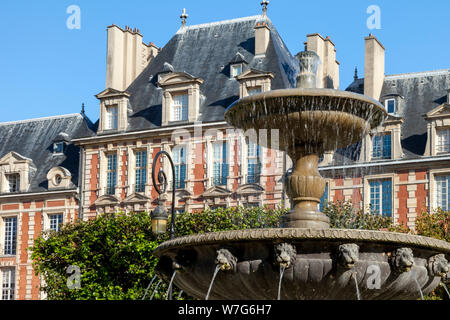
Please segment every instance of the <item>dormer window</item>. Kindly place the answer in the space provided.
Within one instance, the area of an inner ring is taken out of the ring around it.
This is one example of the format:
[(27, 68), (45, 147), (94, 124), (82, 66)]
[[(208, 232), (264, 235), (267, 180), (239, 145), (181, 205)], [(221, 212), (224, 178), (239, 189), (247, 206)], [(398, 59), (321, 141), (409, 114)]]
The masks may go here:
[(391, 134), (389, 133), (385, 133), (387, 134), (377, 135), (373, 137), (372, 146), (372, 159), (391, 159), (392, 155), (392, 151), (391, 153), (392, 147)]
[(237, 79), (240, 84), (240, 98), (253, 95), (264, 92), (271, 91), (271, 81), (274, 77), (274, 73), (266, 72), (260, 70), (254, 69), (250, 69), (240, 74), (242, 75), (237, 76)]
[(385, 107), (389, 115), (390, 114), (395, 114), (397, 112), (396, 99), (389, 99), (385, 100)]
[(188, 95), (186, 94), (179, 94), (177, 95), (173, 95), (172, 98), (172, 107), (171, 105), (172, 113), (172, 121), (187, 121), (188, 119)]
[(236, 65), (232, 65), (231, 68), (231, 77), (233, 78), (238, 76), (242, 74), (243, 70), (243, 66), (242, 64), (238, 64)]
[(446, 128), (448, 129), (440, 129), (436, 130), (437, 139), (436, 152), (439, 153), (449, 153), (450, 151), (450, 129)]
[(65, 153), (64, 152), (64, 142), (55, 142), (53, 145), (53, 154), (57, 155)]
[(106, 118), (105, 129), (108, 130), (117, 130), (118, 128), (118, 107), (116, 106), (109, 106), (107, 107), (106, 108)]
[(16, 173), (12, 173), (14, 174), (6, 174), (7, 188), (7, 192), (12, 193), (21, 191), (20, 190), (20, 174)]

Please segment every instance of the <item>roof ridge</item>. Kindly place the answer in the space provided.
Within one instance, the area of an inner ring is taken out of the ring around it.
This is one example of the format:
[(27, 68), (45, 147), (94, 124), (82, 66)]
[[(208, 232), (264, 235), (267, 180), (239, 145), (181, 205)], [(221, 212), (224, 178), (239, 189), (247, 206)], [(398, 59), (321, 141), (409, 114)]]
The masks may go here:
[(424, 71), (416, 72), (404, 73), (400, 74), (386, 75), (385, 79), (386, 78), (388, 80), (390, 79), (401, 78), (416, 77), (430, 75), (436, 75), (448, 73), (450, 72), (450, 69), (437, 69), (439, 70)]
[(250, 16), (244, 17), (225, 20), (214, 22), (200, 24), (189, 26), (182, 27), (178, 30), (176, 34), (180, 34), (190, 30), (194, 30), (198, 29), (211, 27), (225, 24), (229, 24), (247, 21), (258, 19), (264, 19), (269, 21), (270, 23), (270, 19), (266, 16), (260, 15), (256, 15), (254, 16)]
[(67, 118), (71, 117), (78, 116), (81, 118), (83, 118), (81, 114), (77, 113), (72, 113), (74, 114), (58, 115), (45, 117), (28, 119), (15, 121), (4, 122), (0, 122), (0, 126), (15, 124), (27, 123), (40, 121), (44, 121), (56, 119), (61, 118)]

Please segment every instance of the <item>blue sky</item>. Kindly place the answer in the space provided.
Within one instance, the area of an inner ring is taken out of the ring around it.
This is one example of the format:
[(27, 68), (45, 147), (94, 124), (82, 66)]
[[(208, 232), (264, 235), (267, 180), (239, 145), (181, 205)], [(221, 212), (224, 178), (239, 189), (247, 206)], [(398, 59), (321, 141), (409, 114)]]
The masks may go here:
[[(141, 29), (145, 42), (153, 42), (160, 47), (164, 46), (180, 27), (180, 16), (182, 8), (186, 8), (189, 15), (188, 25), (197, 24), (255, 15), (261, 13), (260, 0), (239, 0), (217, 1), (205, 0), (135, 1), (111, 0), (107, 1), (93, 0), (60, 0), (30, 1), (17, 0), (3, 2), (0, 7), (0, 27), (2, 34), (0, 49), (0, 122), (11, 121), (79, 112), (83, 101), (86, 105), (88, 116), (94, 121), (98, 119), (98, 102), (94, 95), (102, 91), (105, 85), (106, 55), (106, 26), (113, 24)], [(386, 74), (393, 74), (450, 68), (450, 44), (447, 23), (450, 11), (450, 0), (413, 1), (355, 0), (328, 1), (272, 0), (269, 6), (269, 16), (293, 55), (302, 50), (306, 34), (317, 32), (330, 37), (336, 45), (337, 57), (341, 64), (341, 90), (351, 83), (356, 65), (362, 77), (364, 70), (364, 37), (371, 33), (378, 37), (386, 48)], [(65, 26), (69, 15), (65, 12), (70, 5), (77, 5), (81, 10), (81, 30), (70, 30)], [(381, 30), (368, 30), (366, 22), (370, 15), (365, 12), (370, 5), (378, 5), (381, 10)]]

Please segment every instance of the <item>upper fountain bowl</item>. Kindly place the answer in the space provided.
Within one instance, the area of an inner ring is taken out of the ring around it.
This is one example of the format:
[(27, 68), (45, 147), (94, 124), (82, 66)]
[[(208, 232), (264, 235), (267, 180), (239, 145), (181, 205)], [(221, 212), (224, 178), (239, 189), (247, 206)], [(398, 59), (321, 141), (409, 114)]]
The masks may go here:
[(315, 148), (315, 152), (322, 152), (335, 150), (357, 142), (372, 129), (377, 127), (386, 119), (387, 114), (383, 106), (375, 100), (366, 96), (350, 92), (330, 89), (302, 88), (269, 91), (242, 98), (231, 105), (225, 112), (225, 120), (234, 127), (246, 130), (251, 129), (268, 129), (268, 141), (271, 148), (277, 148), (273, 141), (274, 129), (278, 129), (279, 144), (278, 149), (292, 153), (299, 147), (303, 146)]

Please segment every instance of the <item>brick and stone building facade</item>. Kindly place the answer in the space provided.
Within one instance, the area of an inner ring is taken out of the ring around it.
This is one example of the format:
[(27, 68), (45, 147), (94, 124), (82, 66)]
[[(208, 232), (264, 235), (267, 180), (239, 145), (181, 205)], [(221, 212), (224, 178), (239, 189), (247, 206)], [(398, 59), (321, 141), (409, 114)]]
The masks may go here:
[[(266, 132), (242, 132), (228, 126), (224, 119), (225, 109), (239, 98), (260, 92), (295, 87), (299, 67), (267, 15), (254, 16), (188, 27), (184, 18), (181, 28), (162, 49), (142, 42), (142, 36), (137, 29), (108, 27), (106, 87), (99, 95), (100, 120), (94, 125), (82, 114), (0, 124), (0, 282), (5, 287), (0, 298), (39, 299), (39, 279), (33, 273), (29, 253), (25, 250), (44, 229), (58, 229), (59, 224), (80, 219), (92, 219), (105, 212), (124, 211), (128, 212), (151, 211), (157, 204), (157, 193), (152, 184), (151, 171), (155, 155), (162, 149), (171, 154), (176, 166), (176, 186), (176, 211), (198, 212), (205, 208), (245, 206), (290, 206), (282, 183), (284, 175), (293, 165), (286, 153), (262, 146)], [(431, 210), (439, 206), (449, 210), (450, 188), (450, 70), (444, 70), (385, 76), (385, 48), (377, 38), (370, 34), (366, 39), (364, 79), (356, 77), (346, 90), (370, 96), (385, 105), (389, 116), (383, 124), (356, 144), (345, 149), (323, 154), (319, 172), (328, 180), (323, 202), (352, 201), (356, 207), (392, 217), (393, 221), (414, 228), (417, 215), (424, 209)], [(317, 87), (339, 89), (339, 65), (334, 44), (330, 38), (310, 33), (306, 38), (306, 49), (317, 52), (322, 62), (318, 70)], [(155, 165), (170, 173), (167, 158)]]

